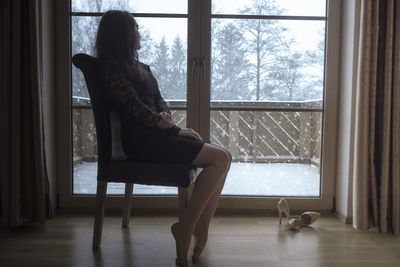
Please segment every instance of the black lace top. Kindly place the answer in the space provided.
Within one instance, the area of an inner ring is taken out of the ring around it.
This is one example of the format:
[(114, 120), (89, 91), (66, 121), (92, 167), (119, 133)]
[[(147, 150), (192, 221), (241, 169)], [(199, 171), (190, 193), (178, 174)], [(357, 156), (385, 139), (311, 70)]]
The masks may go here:
[(160, 93), (157, 82), (152, 73), (149, 66), (141, 63), (141, 67), (143, 67), (146, 73), (144, 80), (132, 79), (115, 63), (108, 63), (104, 65), (105, 78), (107, 85), (107, 95), (110, 105), (117, 110), (120, 116), (122, 124), (127, 123), (132, 123), (132, 120), (138, 122), (153, 129), (167, 134), (178, 135), (180, 128), (176, 126), (167, 129), (157, 128), (157, 124), (161, 119), (161, 115), (158, 113), (163, 111), (172, 114)]

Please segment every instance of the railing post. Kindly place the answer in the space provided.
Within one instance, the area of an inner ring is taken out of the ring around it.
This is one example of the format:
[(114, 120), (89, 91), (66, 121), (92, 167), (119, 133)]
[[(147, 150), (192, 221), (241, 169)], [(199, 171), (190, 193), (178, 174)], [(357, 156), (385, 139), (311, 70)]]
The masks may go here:
[(313, 113), (313, 131), (311, 139), (312, 145), (312, 150), (311, 159), (315, 159), (313, 164), (317, 164), (319, 167), (320, 161), (321, 148), (322, 122), (322, 113)]
[(74, 109), (72, 113), (73, 123), (72, 128), (73, 126), (73, 151), (74, 163), (75, 165), (75, 160), (80, 161), (82, 156), (82, 143), (81, 124), (81, 109)]
[(256, 122), (258, 112), (254, 111), (252, 111), (253, 115), (252, 118), (253, 118), (252, 122), (253, 132), (252, 130), (253, 135), (252, 136), (252, 150), (253, 162), (256, 162), (257, 156), (257, 146), (256, 148), (257, 142), (257, 120)]
[(82, 158), (86, 159), (87, 160), (93, 159), (96, 154), (96, 147), (95, 145), (96, 141), (96, 137), (93, 132), (94, 124), (93, 111), (89, 109), (82, 109), (81, 112), (81, 152)]
[(239, 153), (238, 149), (239, 145), (239, 135), (238, 131), (239, 127), (239, 111), (230, 111), (229, 114), (229, 141), (229, 148), (228, 148), (234, 159), (238, 157)]
[(300, 145), (299, 153), (300, 159), (311, 159), (312, 150), (311, 145), (311, 134), (312, 136), (311, 127), (311, 116), (310, 112), (300, 112), (300, 121), (299, 126), (300, 136), (299, 141), (300, 139), (299, 147)]

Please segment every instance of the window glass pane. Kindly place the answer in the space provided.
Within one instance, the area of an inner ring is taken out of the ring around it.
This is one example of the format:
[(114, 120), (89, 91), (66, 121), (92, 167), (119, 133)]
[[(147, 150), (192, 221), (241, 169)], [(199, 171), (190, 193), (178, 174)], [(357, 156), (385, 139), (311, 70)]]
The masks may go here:
[(245, 100), (284, 101), (299, 101), (322, 100), (323, 94), (324, 61), (325, 47), (325, 21), (291, 21), (256, 19), (212, 19), (211, 100), (228, 100), (241, 101)]
[(72, 12), (103, 12), (107, 11), (111, 9), (124, 10), (134, 13), (164, 13), (187, 14), (187, 0), (123, 0), (72, 0), (71, 2)]
[(294, 16), (325, 16), (325, 12), (326, 0), (213, 0), (212, 11), (213, 14), (228, 14), (263, 15), (271, 15)]
[[(222, 195), (257, 196), (285, 196), (320, 197), (321, 148), (324, 86), (325, 32), (325, 20), (289, 20), (240, 18), (239, 15), (325, 16), (325, 1), (251, 0), (236, 0), (232, 1), (214, 0), (212, 5), (214, 14), (231, 14), (239, 16), (238, 18), (211, 18), (211, 98), (210, 137), (212, 142), (223, 146), (231, 152), (233, 160)], [(279, 108), (279, 111), (258, 111), (257, 108)]]

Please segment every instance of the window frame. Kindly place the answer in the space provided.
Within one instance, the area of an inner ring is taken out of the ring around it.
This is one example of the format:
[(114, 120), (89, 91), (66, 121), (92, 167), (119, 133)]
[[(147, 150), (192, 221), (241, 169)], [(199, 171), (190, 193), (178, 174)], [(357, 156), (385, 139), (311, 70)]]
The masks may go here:
[[(57, 171), (59, 200), (58, 207), (83, 208), (95, 207), (95, 195), (73, 195), (72, 165), (71, 94), (71, 44), (70, 4), (70, 0), (57, 1), (55, 5), (56, 31), (56, 82), (57, 94), (56, 100), (57, 120)], [(327, 20), (325, 74), (325, 89), (322, 149), (321, 198), (313, 198), (287, 197), (296, 200), (290, 203), (292, 209), (301, 210), (311, 209), (316, 210), (332, 210), (334, 203), (338, 123), (338, 108), (339, 72), (341, 1), (327, 1)], [(206, 14), (211, 14), (211, 0), (202, 1), (188, 0), (188, 61), (187, 72), (191, 73), (192, 65), (190, 59), (203, 56), (209, 61), (211, 53), (211, 45), (200, 45), (204, 43), (211, 44), (210, 40), (211, 18)], [(188, 79), (187, 126), (198, 130), (202, 136), (209, 136), (209, 90), (201, 93), (200, 88), (204, 88), (210, 80), (210, 65), (206, 64), (205, 75), (204, 79), (200, 79), (200, 75), (193, 80)], [(258, 211), (275, 209), (278, 197), (262, 197), (222, 196), (218, 205), (219, 210), (227, 210), (232, 211), (249, 210)], [(178, 204), (177, 196), (137, 196), (133, 195), (133, 208), (150, 209), (176, 209)], [(121, 207), (123, 195), (119, 196), (109, 196), (107, 202), (109, 207), (116, 208)], [(208, 116), (195, 117), (201, 111), (208, 112)]]

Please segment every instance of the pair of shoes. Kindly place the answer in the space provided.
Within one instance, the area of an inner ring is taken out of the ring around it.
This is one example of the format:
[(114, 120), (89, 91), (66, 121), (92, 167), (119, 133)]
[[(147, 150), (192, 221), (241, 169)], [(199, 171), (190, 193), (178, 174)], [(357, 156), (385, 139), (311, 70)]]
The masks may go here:
[(289, 207), (286, 200), (287, 199), (281, 198), (278, 203), (277, 207), (279, 214), (279, 223), (281, 224), (282, 213), (286, 213), (285, 214), (288, 219), (288, 223), (289, 229), (296, 229), (302, 226), (306, 226), (310, 225), (320, 218), (321, 214), (316, 212), (308, 211), (304, 212), (299, 216), (291, 216), (290, 214)]
[(308, 211), (303, 213), (299, 216), (296, 216), (294, 219), (293, 217), (288, 220), (288, 225), (289, 229), (293, 230), (297, 230), (300, 227), (304, 226), (308, 226), (315, 222), (315, 221), (321, 217), (320, 213)]

